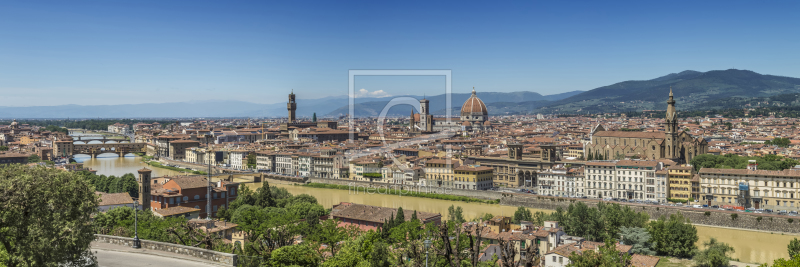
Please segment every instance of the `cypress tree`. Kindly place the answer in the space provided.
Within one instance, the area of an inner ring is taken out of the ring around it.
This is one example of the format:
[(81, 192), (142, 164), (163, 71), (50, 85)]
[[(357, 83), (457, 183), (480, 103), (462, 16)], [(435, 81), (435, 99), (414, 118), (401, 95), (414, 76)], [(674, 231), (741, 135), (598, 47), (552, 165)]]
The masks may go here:
[(397, 213), (396, 217), (395, 218), (395, 225), (399, 225), (405, 222), (404, 212), (403, 211), (402, 207), (399, 207)]
[(411, 219), (412, 221), (417, 220), (418, 220), (417, 215), (417, 211), (415, 210), (412, 215)]

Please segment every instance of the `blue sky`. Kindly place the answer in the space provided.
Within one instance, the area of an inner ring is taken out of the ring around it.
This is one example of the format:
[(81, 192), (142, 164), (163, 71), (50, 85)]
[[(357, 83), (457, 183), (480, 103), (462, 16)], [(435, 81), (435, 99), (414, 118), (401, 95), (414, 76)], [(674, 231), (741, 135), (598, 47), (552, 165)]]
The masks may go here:
[[(453, 92), (469, 92), (473, 86), (479, 91), (532, 91), (547, 94), (590, 89), (626, 80), (645, 80), (684, 70), (748, 69), (765, 74), (800, 77), (800, 21), (798, 1), (594, 1), (580, 2), (552, 1), (533, 2), (353, 1), (224, 1), (0, 1), (0, 92), (3, 96), (1, 106), (126, 104), (213, 100), (218, 99), (269, 103), (282, 102), (291, 88), (303, 99), (347, 94), (347, 69), (453, 69)], [(356, 88), (387, 95), (427, 94), (443, 92), (442, 79), (425, 77), (377, 78), (357, 79)]]

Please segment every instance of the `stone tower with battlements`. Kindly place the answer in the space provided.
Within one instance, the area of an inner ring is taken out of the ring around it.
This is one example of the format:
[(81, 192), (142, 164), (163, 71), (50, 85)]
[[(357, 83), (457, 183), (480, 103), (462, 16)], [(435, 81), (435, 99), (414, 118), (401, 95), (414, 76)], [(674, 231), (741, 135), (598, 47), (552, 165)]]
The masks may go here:
[(290, 123), (295, 122), (296, 118), (296, 107), (295, 95), (292, 89), (292, 93), (289, 94), (289, 100), (287, 104), (288, 116), (288, 122)]

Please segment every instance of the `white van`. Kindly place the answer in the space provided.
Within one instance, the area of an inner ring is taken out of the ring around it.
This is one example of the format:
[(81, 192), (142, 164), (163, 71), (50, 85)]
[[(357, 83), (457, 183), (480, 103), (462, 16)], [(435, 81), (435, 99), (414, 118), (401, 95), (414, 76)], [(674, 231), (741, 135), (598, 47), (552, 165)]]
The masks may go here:
[(696, 208), (702, 208), (702, 205), (694, 205), (691, 207)]

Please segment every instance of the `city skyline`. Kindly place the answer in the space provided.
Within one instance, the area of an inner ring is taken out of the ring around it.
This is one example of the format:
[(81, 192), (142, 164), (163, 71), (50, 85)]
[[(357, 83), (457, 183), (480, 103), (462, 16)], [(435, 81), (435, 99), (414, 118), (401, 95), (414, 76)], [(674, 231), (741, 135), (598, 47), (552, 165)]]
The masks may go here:
[[(0, 88), (5, 94), (3, 106), (84, 105), (162, 103), (177, 101), (237, 100), (262, 104), (279, 103), (292, 88), (304, 92), (300, 99), (346, 95), (348, 69), (453, 69), (453, 92), (466, 94), (474, 86), (480, 92), (532, 91), (546, 95), (578, 90), (588, 90), (626, 80), (646, 80), (686, 70), (706, 71), (734, 68), (781, 76), (798, 77), (797, 54), (792, 52), (800, 37), (789, 34), (797, 22), (786, 3), (704, 3), (660, 5), (633, 2), (561, 4), (547, 3), (494, 5), (431, 3), (408, 5), (385, 3), (316, 3), (314, 8), (283, 3), (223, 5), (207, 3), (172, 2), (155, 5), (120, 3), (47, 3), (5, 3), (0, 11), (0, 35), (8, 37), (0, 46)], [(438, 86), (438, 80), (412, 79), (401, 81), (375, 79), (357, 87), (369, 96), (422, 95)]]

